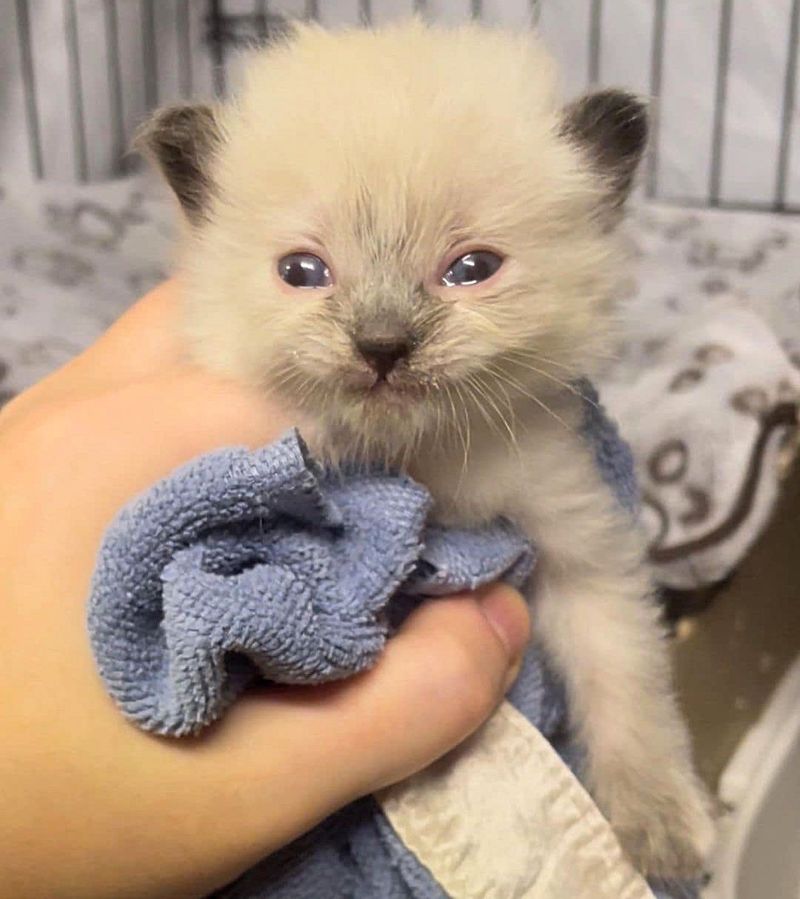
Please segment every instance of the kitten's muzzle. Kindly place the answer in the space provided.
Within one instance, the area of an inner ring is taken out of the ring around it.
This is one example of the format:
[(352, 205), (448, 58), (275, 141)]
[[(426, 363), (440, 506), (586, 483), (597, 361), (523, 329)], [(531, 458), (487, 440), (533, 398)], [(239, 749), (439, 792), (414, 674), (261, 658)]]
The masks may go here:
[(355, 347), (370, 368), (375, 372), (378, 381), (383, 381), (395, 367), (398, 362), (409, 357), (413, 348), (412, 340), (408, 337), (384, 336), (372, 336), (355, 339)]

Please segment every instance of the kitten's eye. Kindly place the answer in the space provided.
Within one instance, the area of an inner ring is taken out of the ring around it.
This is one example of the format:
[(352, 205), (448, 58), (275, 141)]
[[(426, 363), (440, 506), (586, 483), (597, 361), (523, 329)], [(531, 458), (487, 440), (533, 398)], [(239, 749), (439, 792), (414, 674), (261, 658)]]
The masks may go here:
[(490, 251), (482, 250), (468, 253), (454, 260), (442, 277), (441, 282), (444, 286), (450, 287), (457, 286), (469, 286), (479, 283), (488, 279), (501, 267), (503, 260), (499, 255)]
[(334, 282), (328, 265), (319, 257), (310, 253), (292, 253), (279, 260), (278, 267), (278, 273), (282, 280), (292, 287), (303, 289), (314, 289), (330, 287)]

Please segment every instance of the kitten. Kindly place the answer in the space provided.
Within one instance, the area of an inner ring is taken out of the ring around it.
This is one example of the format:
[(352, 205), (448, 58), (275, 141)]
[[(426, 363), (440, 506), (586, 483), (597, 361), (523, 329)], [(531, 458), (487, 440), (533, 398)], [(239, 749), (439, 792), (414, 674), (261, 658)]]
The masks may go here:
[(610, 300), (617, 270), (616, 225), (646, 141), (646, 112), (638, 100), (620, 91), (602, 91), (560, 108), (551, 61), (535, 39), (469, 26), (448, 30), (413, 22), (375, 31), (331, 32), (300, 26), (282, 43), (253, 57), (238, 101), (221, 107), (185, 106), (161, 110), (140, 133), (139, 145), (157, 161), (184, 208), (188, 222), (181, 256), (188, 287), (186, 319), (195, 355), (205, 366), (256, 384), (297, 411), (299, 427), (315, 453), (332, 463), (347, 457), (401, 466), (431, 490), (439, 522), (470, 524), (505, 514), (527, 532), (543, 552), (534, 593), (534, 629), (568, 688), (573, 724), (586, 749), (588, 783), (631, 857), (647, 874), (695, 874), (713, 833), (704, 793), (692, 769), (687, 734), (671, 692), (668, 659), (642, 558), (642, 538), (600, 479), (589, 450), (577, 433), (583, 404), (571, 382), (591, 370), (609, 347), (613, 310)]

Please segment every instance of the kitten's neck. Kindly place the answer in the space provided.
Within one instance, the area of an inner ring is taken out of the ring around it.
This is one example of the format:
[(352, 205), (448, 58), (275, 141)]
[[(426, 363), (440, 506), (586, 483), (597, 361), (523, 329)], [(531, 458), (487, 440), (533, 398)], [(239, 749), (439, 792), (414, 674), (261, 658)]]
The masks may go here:
[(301, 416), (297, 426), (314, 456), (323, 464), (336, 467), (344, 463), (353, 463), (403, 471), (423, 482), (427, 480), (425, 472), (483, 467), (487, 458), (508, 457), (518, 453), (520, 444), (535, 438), (537, 434), (560, 432), (566, 437), (577, 432), (580, 422), (582, 404), (579, 396), (565, 392), (548, 396), (546, 408), (527, 401), (500, 418), (499, 409), (491, 412), (474, 409), (466, 418), (456, 421), (435, 420), (430, 427), (415, 433), (400, 424), (376, 429), (371, 433), (336, 418)]

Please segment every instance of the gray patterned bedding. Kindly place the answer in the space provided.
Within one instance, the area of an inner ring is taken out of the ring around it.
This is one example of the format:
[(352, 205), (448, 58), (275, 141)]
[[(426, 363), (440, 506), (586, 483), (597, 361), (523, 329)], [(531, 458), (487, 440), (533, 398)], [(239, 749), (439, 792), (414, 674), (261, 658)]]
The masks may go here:
[(800, 217), (645, 206), (638, 209), (628, 223), (628, 234), (637, 263), (635, 274), (627, 286), (619, 357), (611, 363), (600, 384), (601, 394), (633, 447), (643, 498), (643, 517), (650, 539), (650, 556), (661, 584), (684, 591), (725, 580), (762, 531), (779, 495), (780, 485), (794, 457), (800, 371)]
[(134, 179), (85, 186), (38, 184), (16, 191), (10, 182), (0, 183), (0, 365), (4, 374), (0, 387), (6, 399), (56, 368), (96, 338), (134, 299), (163, 278), (169, 267), (173, 211), (157, 184), (148, 180)]
[[(643, 206), (635, 210), (626, 226), (636, 264), (625, 286), (620, 348), (599, 381), (600, 392), (634, 449), (643, 497), (643, 520), (650, 538), (652, 561), (662, 584), (683, 590), (718, 582), (730, 573), (764, 527), (779, 494), (780, 483), (794, 455), (797, 402), (800, 397), (800, 219), (784, 216)], [(44, 184), (17, 190), (12, 182), (0, 183), (0, 404), (60, 365), (92, 341), (135, 299), (169, 272), (173, 207), (153, 180), (137, 177), (107, 183), (79, 186)]]

